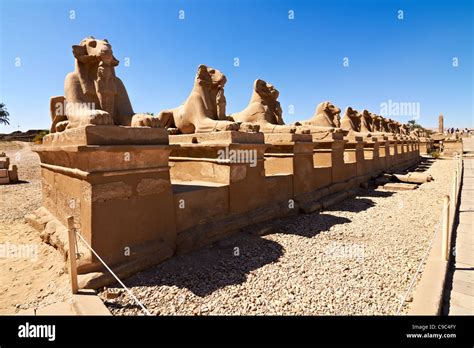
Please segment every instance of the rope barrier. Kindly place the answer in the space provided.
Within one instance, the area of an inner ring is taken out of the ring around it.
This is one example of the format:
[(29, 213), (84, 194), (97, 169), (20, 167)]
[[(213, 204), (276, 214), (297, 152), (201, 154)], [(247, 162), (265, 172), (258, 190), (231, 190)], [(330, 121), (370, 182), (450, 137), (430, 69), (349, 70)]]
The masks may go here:
[(128, 293), (132, 298), (141, 308), (145, 314), (146, 315), (150, 316), (151, 314), (147, 309), (133, 294), (118, 277), (103, 260), (95, 251), (85, 240), (77, 231), (76, 232), (75, 230), (77, 237), (78, 235), (81, 240), (92, 252), (112, 275), (117, 281)]

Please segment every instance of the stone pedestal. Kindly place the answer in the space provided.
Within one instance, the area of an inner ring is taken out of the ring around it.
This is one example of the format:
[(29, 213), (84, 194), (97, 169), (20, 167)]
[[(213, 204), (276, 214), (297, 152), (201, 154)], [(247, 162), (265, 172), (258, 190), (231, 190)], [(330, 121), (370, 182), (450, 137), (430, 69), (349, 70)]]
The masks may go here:
[(346, 165), (350, 163), (355, 163), (356, 167), (356, 176), (362, 176), (366, 174), (368, 169), (365, 162), (364, 149), (364, 142), (362, 137), (357, 136), (346, 139), (349, 141), (345, 145), (344, 157), (344, 161)]
[[(184, 253), (213, 242), (245, 226), (271, 219), (278, 215), (283, 216), (288, 209), (288, 196), (292, 190), (292, 175), (265, 176), (264, 153), (268, 146), (264, 142), (264, 134), (226, 131), (208, 133), (170, 136), (170, 143), (179, 144), (179, 148), (173, 150), (170, 157), (170, 171), (175, 201), (177, 222), (177, 253)], [(277, 202), (283, 202), (285, 206), (280, 210)]]
[[(298, 198), (298, 196), (309, 193), (317, 188), (317, 184), (314, 175), (313, 152), (314, 145), (310, 134), (283, 134), (274, 133), (270, 134), (265, 134), (265, 143), (268, 147), (265, 153), (265, 172), (267, 177), (272, 176), (292, 175), (292, 183), (291, 192), (289, 192), (288, 198)], [(284, 190), (284, 187), (279, 187), (278, 190)]]
[(403, 155), (404, 151), (403, 144), (403, 140), (401, 137), (397, 136), (394, 137), (395, 141), (395, 146), (396, 150), (395, 155), (395, 162), (397, 165), (403, 163)]
[(410, 158), (414, 160), (418, 159), (420, 155), (420, 150), (419, 146), (420, 142), (420, 139), (417, 139), (410, 137), (409, 142), (410, 142), (411, 150), (411, 154)]
[(355, 162), (349, 163), (345, 163), (344, 158), (344, 150), (347, 140), (344, 140), (342, 133), (330, 133), (328, 137), (324, 139), (318, 139), (316, 142), (313, 136), (313, 141), (315, 144), (314, 157), (314, 164), (316, 168), (322, 167), (331, 168), (331, 183), (335, 183), (344, 181), (356, 175), (356, 166)]
[(263, 133), (248, 133), (232, 131), (170, 136), (170, 143), (181, 145), (172, 151), (170, 159), (171, 171), (171, 180), (182, 182), (207, 182), (229, 186), (229, 212), (234, 213), (241, 213), (258, 207), (266, 203), (264, 159), (265, 146)]
[(419, 139), (418, 148), (419, 146), (419, 151), (420, 155), (426, 155), (430, 153), (431, 151), (430, 146), (429, 139), (423, 137)]
[(372, 176), (377, 176), (383, 166), (381, 166), (380, 151), (380, 145), (378, 137), (370, 137), (365, 141), (364, 150), (364, 156), (365, 160), (368, 164), (369, 172)]
[(377, 136), (378, 149), (378, 153), (379, 163), (378, 167), (380, 171), (384, 171), (387, 170), (389, 161), (389, 149), (388, 140), (386, 136), (379, 136), (378, 138)]
[(459, 155), (463, 150), (463, 144), (461, 140), (462, 139), (448, 139), (450, 138), (443, 140), (443, 153), (442, 151), (443, 156), (450, 157), (457, 155)]
[[(108, 265), (123, 264), (150, 254), (158, 262), (173, 255), (175, 249), (176, 235), (174, 208), (168, 163), (168, 159), (171, 149), (168, 143), (168, 135), (164, 129), (141, 128), (114, 126), (87, 126), (45, 136), (43, 145), (33, 148), (40, 155), (42, 177), (43, 207), (63, 225), (67, 227), (67, 216), (73, 216), (77, 230), (89, 244)], [(103, 268), (95, 256), (89, 253), (79, 259), (78, 268), (79, 273), (95, 271)]]
[(8, 169), (0, 169), (0, 184), (8, 184), (10, 183)]
[(386, 163), (387, 161), (387, 169), (390, 169), (397, 166), (398, 162), (398, 140), (393, 136), (389, 136), (386, 138), (388, 138), (386, 142), (387, 152)]
[(357, 162), (357, 176), (374, 175), (380, 169), (379, 148), (378, 138), (370, 133), (356, 133), (359, 135), (349, 135), (344, 138), (349, 141), (345, 146), (345, 162)]
[(408, 156), (408, 146), (407, 141), (404, 136), (397, 136), (398, 140), (398, 151), (399, 163), (404, 163), (409, 159)]

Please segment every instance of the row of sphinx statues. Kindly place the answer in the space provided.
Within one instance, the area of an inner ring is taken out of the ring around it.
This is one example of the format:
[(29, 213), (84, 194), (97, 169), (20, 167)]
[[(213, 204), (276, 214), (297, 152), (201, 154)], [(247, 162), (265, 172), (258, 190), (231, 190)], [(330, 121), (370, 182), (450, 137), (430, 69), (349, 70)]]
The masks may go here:
[[(314, 115), (309, 119), (291, 124), (284, 124), (281, 105), (278, 100), (279, 92), (274, 86), (260, 79), (255, 81), (251, 98), (247, 107), (240, 112), (227, 115), (224, 88), (227, 80), (225, 75), (219, 70), (199, 64), (195, 78), (193, 88), (187, 99), (179, 107), (161, 111), (155, 115), (135, 113), (133, 109), (124, 84), (115, 74), (115, 68), (119, 63), (113, 54), (112, 48), (107, 39), (100, 40), (88, 36), (77, 45), (72, 46), (76, 69), (65, 77), (64, 97), (51, 97), (51, 113), (52, 121), (51, 132), (58, 132), (90, 124), (97, 125), (116, 125), (140, 127), (165, 127), (170, 134), (184, 134), (232, 130), (236, 131), (274, 133), (299, 133), (306, 134), (328, 132), (340, 132), (345, 134), (364, 135), (400, 134), (409, 135), (409, 126), (364, 110), (360, 112), (350, 107), (346, 109), (341, 120), (341, 110), (327, 100), (317, 105)], [(58, 102), (67, 105), (58, 108)]]

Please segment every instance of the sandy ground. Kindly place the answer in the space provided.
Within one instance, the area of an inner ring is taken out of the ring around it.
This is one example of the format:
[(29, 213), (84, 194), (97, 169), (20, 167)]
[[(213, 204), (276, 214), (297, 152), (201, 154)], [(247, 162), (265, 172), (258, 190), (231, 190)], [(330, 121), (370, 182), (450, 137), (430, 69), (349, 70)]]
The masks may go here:
[[(255, 228), (250, 228), (230, 238), (190, 254), (176, 257), (126, 280), (126, 284), (153, 315), (230, 315), (235, 314), (270, 315), (394, 315), (424, 254), (439, 221), (443, 193), (448, 193), (455, 163), (449, 160), (437, 160), (424, 166), (436, 181), (424, 184), (416, 190), (393, 193), (377, 189), (361, 190), (358, 197), (344, 201), (328, 211), (284, 219), (274, 222), (273, 233), (263, 236), (255, 235)], [(132, 315), (140, 313), (140, 309), (126, 293), (115, 288), (121, 295), (105, 302), (114, 315)], [(401, 313), (406, 313), (412, 299), (410, 295)]]
[[(394, 314), (424, 253), (439, 220), (442, 196), (448, 192), (454, 163), (449, 160), (439, 160), (427, 164), (426, 168), (436, 181), (422, 185), (418, 190), (392, 193), (377, 189), (361, 190), (358, 197), (340, 203), (331, 210), (274, 221), (272, 232), (262, 237), (255, 234), (256, 228), (246, 229), (232, 237), (190, 254), (177, 257), (127, 279), (125, 283), (153, 314), (203, 315), (214, 314), (349, 314)], [(63, 269), (65, 265), (57, 250), (41, 242), (37, 232), (24, 223), (23, 217), (41, 205), (41, 191), (38, 156), (31, 151), (28, 144), (0, 143), (0, 151), (5, 151), (19, 167), (19, 176), (23, 183), (16, 185), (0, 186), (0, 245), (30, 247), (30, 254), (13, 257), (0, 257), (0, 314), (14, 313), (23, 308), (40, 307), (56, 302), (70, 299), (69, 279)], [(118, 298), (104, 301), (114, 315), (131, 315), (139, 313), (139, 309), (124, 291), (117, 289), (121, 293)]]
[[(38, 155), (31, 152), (29, 143), (13, 142), (0, 142), (0, 152), (6, 152), (12, 164), (18, 164), (20, 184), (0, 186), (0, 251), (4, 252), (0, 256), (0, 314), (10, 314), (15, 313), (22, 309), (34, 307), (38, 308), (54, 302), (68, 300), (70, 291), (68, 277), (64, 270), (64, 263), (59, 253), (53, 248), (43, 243), (39, 237), (39, 233), (24, 222), (24, 216), (38, 208), (41, 204), (41, 187), (39, 161)], [(8, 251), (7, 258), (4, 251)]]

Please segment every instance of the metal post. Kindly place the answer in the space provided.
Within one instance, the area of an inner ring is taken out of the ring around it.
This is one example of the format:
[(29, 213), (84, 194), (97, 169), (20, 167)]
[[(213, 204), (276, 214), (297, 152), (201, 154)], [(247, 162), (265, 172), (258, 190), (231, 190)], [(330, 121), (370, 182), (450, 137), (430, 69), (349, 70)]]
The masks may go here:
[(68, 233), (69, 255), (69, 271), (71, 278), (71, 283), (72, 293), (75, 294), (78, 292), (78, 280), (77, 276), (76, 255), (75, 230), (74, 223), (74, 217), (70, 215), (67, 219), (68, 227)]
[(443, 203), (443, 212), (442, 237), (442, 259), (448, 261), (449, 259), (449, 224), (450, 220), (449, 216), (450, 210), (449, 206), (450, 204), (450, 199), (448, 195), (447, 194), (444, 198)]

